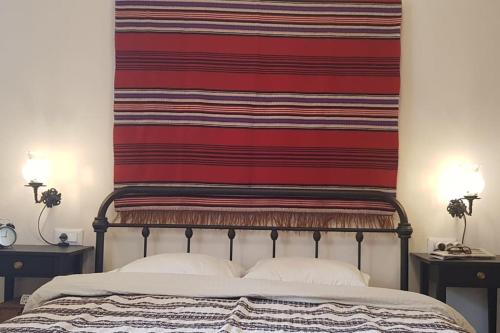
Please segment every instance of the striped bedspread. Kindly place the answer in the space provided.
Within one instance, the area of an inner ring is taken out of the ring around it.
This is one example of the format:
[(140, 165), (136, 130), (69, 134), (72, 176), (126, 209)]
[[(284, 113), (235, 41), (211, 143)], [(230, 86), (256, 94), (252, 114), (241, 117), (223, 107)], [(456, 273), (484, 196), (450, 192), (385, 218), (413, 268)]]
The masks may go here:
[(180, 297), (153, 295), (113, 295), (105, 297), (63, 297), (48, 302), (44, 305), (7, 322), (0, 326), (0, 332), (36, 332), (40, 333), (69, 332), (229, 332), (421, 332), (468, 332), (446, 316), (435, 312), (418, 310), (405, 310), (363, 305), (349, 305), (333, 302), (318, 304), (242, 297), (230, 299)]

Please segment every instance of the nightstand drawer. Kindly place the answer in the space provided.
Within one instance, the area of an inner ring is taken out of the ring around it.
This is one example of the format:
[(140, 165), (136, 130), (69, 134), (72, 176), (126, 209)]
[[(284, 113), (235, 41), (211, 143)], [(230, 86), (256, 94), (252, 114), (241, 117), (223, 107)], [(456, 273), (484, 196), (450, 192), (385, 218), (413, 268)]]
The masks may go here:
[(479, 265), (449, 265), (442, 274), (442, 277), (446, 282), (448, 286), (454, 286), (461, 287), (459, 286), (476, 287), (491, 287), (498, 286), (500, 279), (500, 266), (486, 265)]
[(45, 256), (29, 256), (19, 255), (17, 256), (8, 256), (1, 258), (0, 263), (0, 271), (4, 274), (12, 275), (17, 276), (27, 276), (46, 277), (50, 277), (54, 275), (55, 257)]

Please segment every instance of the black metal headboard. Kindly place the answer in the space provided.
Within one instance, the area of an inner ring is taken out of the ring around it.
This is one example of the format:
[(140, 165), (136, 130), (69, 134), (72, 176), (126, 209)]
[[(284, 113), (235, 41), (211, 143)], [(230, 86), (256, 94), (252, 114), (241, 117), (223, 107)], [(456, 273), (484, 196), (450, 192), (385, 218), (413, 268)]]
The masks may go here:
[[(319, 189), (312, 190), (298, 189), (290, 189), (284, 190), (260, 188), (248, 188), (242, 189), (207, 187), (171, 187), (129, 186), (117, 189), (108, 195), (102, 203), (93, 224), (96, 235), (95, 272), (103, 272), (104, 244), (104, 235), (109, 227), (131, 227), (142, 228), (142, 234), (144, 241), (144, 257), (147, 253), (147, 242), (150, 232), (150, 228), (180, 228), (185, 229), (185, 235), (187, 239), (187, 251), (190, 252), (190, 243), (193, 233), (193, 229), (223, 229), (228, 230), (228, 236), (230, 244), (230, 260), (233, 255), (233, 241), (237, 230), (250, 230), (271, 231), (272, 249), (273, 258), (276, 254), (276, 241), (278, 237), (279, 231), (307, 231), (313, 233), (313, 237), (316, 257), (318, 257), (319, 243), (321, 236), (321, 232), (354, 232), (358, 250), (358, 269), (361, 265), (361, 244), (363, 240), (363, 233), (396, 233), (400, 239), (400, 286), (401, 290), (408, 290), (408, 269), (409, 239), (412, 233), (412, 228), (403, 207), (397, 199), (387, 193), (376, 191), (354, 191)], [(328, 228), (253, 226), (221, 225), (147, 224), (119, 223), (109, 223), (106, 214), (109, 206), (117, 199), (142, 195), (164, 196), (201, 197), (248, 197), (271, 198), (276, 197), (345, 200), (382, 201), (391, 205), (396, 211), (399, 217), (399, 222), (396, 228), (385, 229), (373, 228), (350, 228), (334, 227)]]

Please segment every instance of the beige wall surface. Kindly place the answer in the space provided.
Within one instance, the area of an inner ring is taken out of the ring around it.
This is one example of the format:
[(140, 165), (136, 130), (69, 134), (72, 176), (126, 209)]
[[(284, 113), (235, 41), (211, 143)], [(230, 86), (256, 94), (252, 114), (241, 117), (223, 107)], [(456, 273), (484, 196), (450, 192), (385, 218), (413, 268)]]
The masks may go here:
[[(28, 151), (42, 152), (52, 162), (53, 171), (49, 184), (64, 193), (62, 205), (50, 210), (43, 220), (45, 233), (50, 236), (54, 227), (85, 228), (85, 244), (94, 244), (91, 222), (103, 197), (112, 190), (112, 110), (113, 88), (113, 0), (0, 0), (0, 186), (2, 193), (0, 216), (11, 219), (16, 225), (20, 244), (42, 244), (36, 233), (36, 219), (41, 206), (33, 204), (31, 190), (24, 187), (21, 172)], [(500, 223), (494, 212), (500, 199), (500, 155), (498, 139), (500, 128), (500, 42), (500, 2), (496, 0), (403, 0), (402, 69), (400, 132), (400, 157), (398, 197), (405, 206), (415, 231), (411, 243), (411, 251), (425, 251), (427, 236), (459, 237), (462, 224), (451, 219), (446, 212), (446, 198), (442, 198), (441, 178), (456, 163), (475, 163), (481, 165), (486, 187), (470, 221), (466, 243), (500, 253)], [(365, 243), (364, 270), (371, 274), (374, 286), (398, 287), (398, 240), (389, 236), (370, 236)], [(117, 267), (141, 255), (140, 231), (112, 230), (106, 237), (106, 269)], [(481, 290), (453, 289), (448, 291), (449, 303), (461, 311), (481, 333), (486, 331), (486, 296)], [(238, 234), (235, 246), (235, 259), (248, 267), (261, 257), (269, 256), (270, 246), (269, 235), (255, 232)], [(321, 257), (356, 261), (353, 235), (328, 236), (322, 242)], [(195, 233), (193, 250), (223, 257), (227, 255), (227, 239), (224, 232)], [(304, 235), (279, 235), (278, 255), (313, 255), (312, 240)], [(151, 252), (183, 251), (182, 230), (152, 234)], [(416, 273), (412, 270), (412, 288), (417, 289)]]

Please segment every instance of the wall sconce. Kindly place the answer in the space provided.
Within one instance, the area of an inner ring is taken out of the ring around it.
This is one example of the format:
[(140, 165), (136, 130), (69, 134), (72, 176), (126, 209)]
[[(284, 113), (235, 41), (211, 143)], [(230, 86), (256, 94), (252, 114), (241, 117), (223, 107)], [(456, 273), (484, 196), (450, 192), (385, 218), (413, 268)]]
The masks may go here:
[(61, 194), (54, 188), (50, 188), (49, 190), (42, 192), (41, 197), (38, 197), (38, 189), (46, 185), (43, 183), (47, 181), (49, 173), (49, 165), (48, 161), (32, 153), (28, 153), (29, 158), (23, 169), (23, 176), (27, 183), (25, 186), (33, 188), (35, 203), (44, 203), (49, 208), (59, 205), (61, 201)]
[[(461, 242), (463, 245), (467, 224), (466, 215), (471, 216), (472, 214), (472, 209), (474, 200), (479, 199), (479, 195), (482, 191), (484, 189), (485, 183), (478, 166), (462, 166), (460, 172), (455, 180), (461, 188), (464, 195), (462, 198), (454, 199), (450, 200), (447, 210), (450, 215), (455, 218), (464, 219), (464, 228)], [(463, 201), (466, 200), (467, 204)]]
[(42, 192), (40, 198), (38, 198), (38, 189), (46, 185), (43, 183), (47, 181), (49, 173), (49, 164), (47, 160), (32, 153), (28, 153), (28, 160), (23, 169), (23, 176), (27, 183), (26, 187), (32, 187), (34, 192), (34, 198), (36, 203), (43, 203), (44, 205), (38, 217), (37, 226), (39, 235), (43, 241), (50, 245), (65, 247), (69, 246), (66, 234), (61, 234), (59, 243), (53, 243), (47, 240), (42, 234), (40, 226), (40, 219), (44, 210), (51, 207), (58, 206), (61, 202), (61, 194), (54, 188), (50, 188), (49, 190)]

